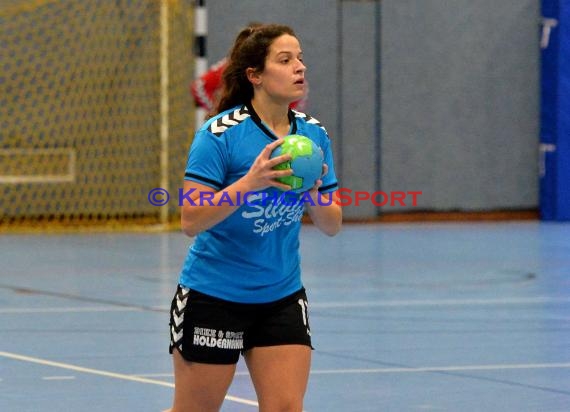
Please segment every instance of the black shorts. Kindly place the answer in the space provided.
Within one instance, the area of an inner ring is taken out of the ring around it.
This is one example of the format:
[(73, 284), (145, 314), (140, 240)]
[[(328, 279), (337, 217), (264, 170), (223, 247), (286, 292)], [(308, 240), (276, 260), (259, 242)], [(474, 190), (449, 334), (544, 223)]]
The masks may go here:
[(206, 295), (179, 285), (172, 301), (170, 316), (170, 354), (176, 348), (187, 361), (214, 364), (234, 364), (238, 362), (240, 353), (254, 347), (299, 344), (311, 347), (311, 337), (308, 316), (308, 306), (307, 297), (304, 289), (277, 301), (269, 303), (253, 304), (234, 303)]

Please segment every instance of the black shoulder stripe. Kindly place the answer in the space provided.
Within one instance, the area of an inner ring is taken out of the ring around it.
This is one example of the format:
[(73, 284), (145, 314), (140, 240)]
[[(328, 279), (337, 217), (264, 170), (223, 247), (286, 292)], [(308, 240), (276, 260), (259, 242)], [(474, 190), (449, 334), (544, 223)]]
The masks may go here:
[(214, 186), (217, 190), (222, 188), (222, 184), (211, 179), (192, 173), (185, 172), (185, 179), (189, 180), (190, 179), (195, 179), (200, 181), (208, 185)]
[(319, 192), (329, 191), (329, 190), (333, 189), (337, 189), (338, 187), (338, 182), (336, 182), (327, 186), (319, 187)]

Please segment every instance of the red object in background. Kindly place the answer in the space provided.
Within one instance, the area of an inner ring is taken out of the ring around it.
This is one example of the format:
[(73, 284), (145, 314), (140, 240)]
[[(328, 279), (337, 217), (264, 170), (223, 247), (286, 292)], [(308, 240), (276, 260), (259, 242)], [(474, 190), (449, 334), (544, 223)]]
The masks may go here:
[(222, 82), (222, 75), (223, 71), (226, 66), (227, 59), (225, 58), (216, 63), (208, 69), (208, 71), (203, 74), (192, 82), (190, 87), (191, 93), (197, 105), (210, 112), (214, 107), (217, 94), (220, 90)]

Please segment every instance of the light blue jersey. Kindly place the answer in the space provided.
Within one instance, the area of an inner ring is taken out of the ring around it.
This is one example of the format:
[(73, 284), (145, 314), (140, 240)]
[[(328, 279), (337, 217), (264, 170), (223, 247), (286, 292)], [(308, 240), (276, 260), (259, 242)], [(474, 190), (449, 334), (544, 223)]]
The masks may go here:
[[(273, 187), (258, 193), (241, 194), (240, 207), (224, 220), (198, 235), (190, 248), (180, 275), (180, 284), (205, 294), (234, 302), (247, 303), (263, 303), (278, 300), (295, 292), (302, 287), (299, 250), (299, 235), (305, 202), (292, 202), (288, 194), (288, 201), (280, 202), (270, 201), (282, 193)], [(223, 112), (209, 120), (196, 134), (190, 151), (184, 179), (209, 186), (216, 191), (221, 191), (247, 173), (256, 158), (267, 145), (276, 139), (275, 135), (265, 126), (250, 105), (244, 105)], [(321, 193), (329, 193), (338, 189), (329, 138), (325, 130), (317, 120), (303, 113), (290, 110), (289, 115), (291, 126), (290, 134), (297, 134), (309, 137), (323, 150), (329, 171), (322, 179)]]

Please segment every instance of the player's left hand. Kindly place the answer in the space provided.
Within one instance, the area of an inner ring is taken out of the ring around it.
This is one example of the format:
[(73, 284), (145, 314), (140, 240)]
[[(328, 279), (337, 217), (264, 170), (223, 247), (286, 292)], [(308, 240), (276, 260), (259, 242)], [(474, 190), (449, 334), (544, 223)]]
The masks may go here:
[[(319, 194), (318, 191), (319, 188), (322, 184), (323, 183), (321, 179), (319, 179), (315, 181), (315, 185), (309, 190), (310, 197), (315, 201), (319, 200), (317, 198)], [(328, 168), (327, 164), (323, 163), (321, 178), (327, 174), (328, 172)]]

